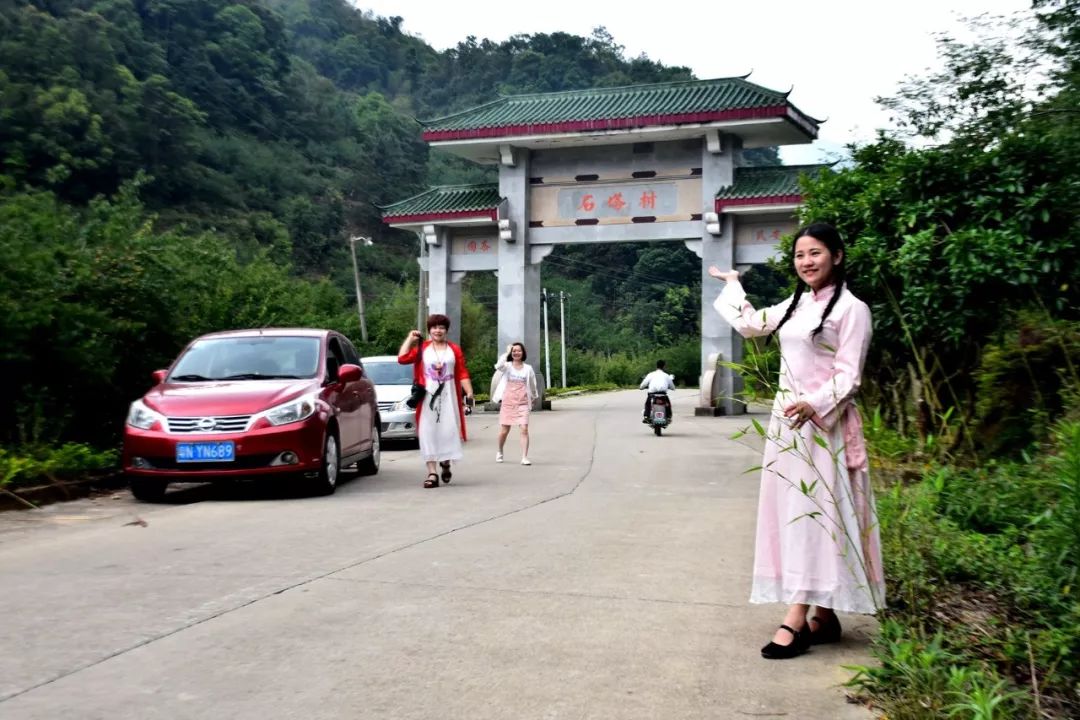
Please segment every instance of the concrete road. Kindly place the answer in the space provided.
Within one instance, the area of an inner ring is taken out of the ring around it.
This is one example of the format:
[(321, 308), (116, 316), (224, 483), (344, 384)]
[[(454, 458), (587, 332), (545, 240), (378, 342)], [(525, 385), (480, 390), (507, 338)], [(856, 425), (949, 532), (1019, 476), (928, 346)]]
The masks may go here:
[(422, 489), (423, 471), (416, 450), (386, 451), (379, 476), (349, 480), (332, 497), (306, 498), (254, 486), (180, 488), (163, 505), (136, 504), (124, 493), (0, 515), (0, 717), (6, 720), (230, 718), (548, 719), (561, 718), (868, 718), (868, 711), (844, 701), (842, 664), (867, 663), (871, 618), (845, 617), (846, 641), (789, 661), (763, 661), (758, 653), (782, 617), (782, 607), (748, 605), (757, 481), (758, 448), (728, 439), (748, 418), (694, 418), (692, 391), (675, 392), (676, 422), (661, 439), (640, 423), (642, 394), (625, 392), (556, 400), (554, 411), (533, 415), (533, 466), (519, 466), (516, 438), (511, 435), (505, 464), (494, 464), (497, 415), (483, 413), (470, 419), (471, 442), (450, 486)]

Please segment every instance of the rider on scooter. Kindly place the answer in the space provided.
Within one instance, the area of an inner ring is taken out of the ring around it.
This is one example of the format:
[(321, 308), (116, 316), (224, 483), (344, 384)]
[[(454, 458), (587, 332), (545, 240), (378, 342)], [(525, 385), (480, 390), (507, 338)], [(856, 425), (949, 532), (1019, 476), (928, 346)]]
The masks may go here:
[(656, 361), (656, 370), (646, 375), (640, 385), (638, 389), (647, 389), (648, 393), (645, 401), (643, 423), (648, 424), (651, 401), (653, 393), (664, 392), (675, 389), (673, 377), (665, 371), (666, 363), (663, 359)]

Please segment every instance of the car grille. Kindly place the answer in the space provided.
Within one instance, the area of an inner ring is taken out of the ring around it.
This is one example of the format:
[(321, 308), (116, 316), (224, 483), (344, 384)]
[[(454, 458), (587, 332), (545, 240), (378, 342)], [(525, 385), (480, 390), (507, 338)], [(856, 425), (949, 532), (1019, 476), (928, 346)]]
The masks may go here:
[(379, 411), (391, 411), (393, 407), (394, 403), (392, 402), (383, 402), (381, 401), (377, 403)]
[(201, 417), (171, 417), (167, 419), (169, 433), (196, 433), (201, 434), (242, 432), (248, 428), (252, 415), (238, 415), (236, 416)]

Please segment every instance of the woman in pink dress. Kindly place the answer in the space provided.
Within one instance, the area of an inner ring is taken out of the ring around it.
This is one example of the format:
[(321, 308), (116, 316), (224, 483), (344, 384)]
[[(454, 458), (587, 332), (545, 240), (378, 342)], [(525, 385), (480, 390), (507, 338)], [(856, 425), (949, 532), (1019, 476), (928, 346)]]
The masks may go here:
[(507, 347), (506, 356), (500, 356), (495, 366), (502, 374), (492, 398), (494, 402), (501, 402), (499, 417), (500, 427), (496, 462), (503, 462), (503, 451), (506, 440), (512, 425), (520, 426), (521, 464), (528, 466), (531, 462), (528, 457), (529, 443), (529, 419), (531, 407), (538, 394), (536, 376), (531, 366), (525, 363), (527, 356), (524, 344), (516, 342)]
[(710, 276), (727, 282), (713, 306), (744, 338), (776, 334), (780, 339), (781, 361), (779, 384), (765, 438), (758, 512), (751, 603), (788, 603), (787, 615), (770, 642), (761, 651), (764, 658), (777, 659), (799, 656), (811, 645), (838, 641), (842, 630), (835, 611), (872, 614), (884, 606), (884, 586), (879, 538), (860, 418), (854, 402), (872, 333), (870, 309), (845, 286), (844, 245), (835, 227), (817, 222), (796, 232), (793, 263), (799, 279), (794, 295), (775, 306), (757, 312), (747, 301), (736, 271), (709, 267)]

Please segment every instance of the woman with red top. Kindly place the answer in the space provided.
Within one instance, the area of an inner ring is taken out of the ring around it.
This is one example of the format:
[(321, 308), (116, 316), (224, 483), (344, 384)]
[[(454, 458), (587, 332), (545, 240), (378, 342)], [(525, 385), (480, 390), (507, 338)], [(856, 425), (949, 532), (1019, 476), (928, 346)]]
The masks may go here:
[(427, 466), (428, 473), (423, 485), (427, 488), (437, 488), (440, 482), (440, 474), (436, 472), (437, 463), (441, 468), (441, 481), (448, 484), (452, 476), (451, 462), (463, 458), (462, 444), (467, 439), (465, 421), (465, 400), (471, 406), (474, 396), (463, 353), (460, 347), (445, 338), (451, 322), (445, 315), (431, 314), (426, 321), (430, 340), (421, 343), (421, 332), (413, 329), (404, 340), (399, 351), (398, 363), (414, 365), (414, 383), (422, 384), (427, 391), (416, 409), (417, 426), (421, 455)]

